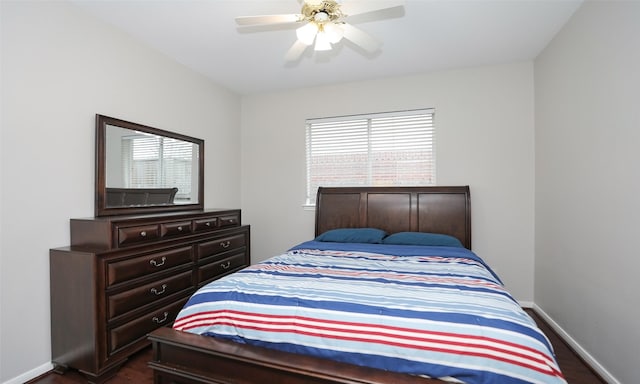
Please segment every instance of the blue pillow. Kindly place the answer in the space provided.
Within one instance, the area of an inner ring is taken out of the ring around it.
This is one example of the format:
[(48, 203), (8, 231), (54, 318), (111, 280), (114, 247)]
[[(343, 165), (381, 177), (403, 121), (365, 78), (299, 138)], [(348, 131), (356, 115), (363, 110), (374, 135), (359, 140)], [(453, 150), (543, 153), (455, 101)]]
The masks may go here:
[(383, 244), (406, 245), (415, 245), (436, 246), (463, 247), (462, 243), (455, 237), (443, 234), (416, 232), (399, 232), (388, 236), (383, 239)]
[(388, 234), (385, 231), (374, 228), (341, 228), (327, 231), (316, 237), (314, 241), (331, 242), (356, 243), (373, 243), (375, 244), (382, 243), (383, 238)]

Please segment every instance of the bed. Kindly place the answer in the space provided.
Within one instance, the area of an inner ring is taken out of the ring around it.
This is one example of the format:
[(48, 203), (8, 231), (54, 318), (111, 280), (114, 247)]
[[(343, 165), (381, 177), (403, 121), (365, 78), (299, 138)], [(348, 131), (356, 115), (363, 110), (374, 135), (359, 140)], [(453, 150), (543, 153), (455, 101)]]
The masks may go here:
[(565, 383), (547, 339), (504, 288), (498, 277), (471, 249), (471, 214), (469, 186), (451, 187), (376, 187), (320, 188), (317, 196), (315, 238), (294, 246), (286, 252), (207, 285), (194, 294), (178, 316), (172, 328), (160, 328), (149, 335), (153, 347), (153, 357), (150, 363), (156, 383), (359, 383), (382, 384), (463, 382), (468, 383)]

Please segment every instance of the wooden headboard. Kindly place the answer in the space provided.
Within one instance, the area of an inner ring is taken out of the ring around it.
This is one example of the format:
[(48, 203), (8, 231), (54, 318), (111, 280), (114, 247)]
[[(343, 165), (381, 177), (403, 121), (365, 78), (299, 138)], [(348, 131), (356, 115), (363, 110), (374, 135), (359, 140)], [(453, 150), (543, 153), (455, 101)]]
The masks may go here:
[(458, 238), (466, 248), (471, 249), (471, 219), (470, 192), (468, 186), (461, 186), (439, 187), (359, 187), (319, 188), (317, 195), (315, 236), (328, 230), (340, 228), (379, 228), (391, 234), (404, 231), (442, 233)]

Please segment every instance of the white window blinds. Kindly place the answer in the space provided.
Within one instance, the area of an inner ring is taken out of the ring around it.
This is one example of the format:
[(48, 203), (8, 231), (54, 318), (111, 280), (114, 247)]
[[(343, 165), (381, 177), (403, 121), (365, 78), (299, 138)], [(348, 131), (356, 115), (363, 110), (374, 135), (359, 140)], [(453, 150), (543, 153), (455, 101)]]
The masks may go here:
[(435, 185), (435, 130), (433, 121), (434, 109), (421, 109), (408, 111), (316, 119), (306, 120), (307, 184), (307, 205), (315, 204), (316, 194), (318, 186), (330, 187), (351, 186), (394, 186)]

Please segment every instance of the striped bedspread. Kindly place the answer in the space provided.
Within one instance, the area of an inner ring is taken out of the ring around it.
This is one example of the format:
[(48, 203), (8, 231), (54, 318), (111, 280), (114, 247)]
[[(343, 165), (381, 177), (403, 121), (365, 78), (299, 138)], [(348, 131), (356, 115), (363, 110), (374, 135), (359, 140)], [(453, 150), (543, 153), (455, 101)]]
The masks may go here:
[(299, 245), (285, 253), (206, 285), (192, 296), (174, 323), (175, 329), (291, 352), (312, 355), (364, 366), (470, 384), (491, 383), (564, 383), (548, 340), (505, 289), (498, 278), (484, 262), (471, 251), (461, 248), (310, 242)]

